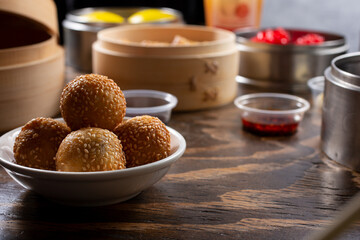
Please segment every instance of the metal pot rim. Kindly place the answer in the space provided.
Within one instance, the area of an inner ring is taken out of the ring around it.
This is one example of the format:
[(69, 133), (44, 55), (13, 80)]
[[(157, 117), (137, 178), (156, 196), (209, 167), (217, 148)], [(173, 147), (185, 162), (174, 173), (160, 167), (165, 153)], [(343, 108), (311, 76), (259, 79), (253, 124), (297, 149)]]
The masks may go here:
[(247, 29), (239, 31), (235, 31), (237, 37), (236, 39), (237, 43), (240, 43), (248, 45), (259, 48), (272, 50), (285, 51), (306, 51), (319, 49), (326, 48), (331, 48), (339, 46), (346, 45), (345, 38), (341, 35), (334, 33), (301, 29), (283, 28), (291, 33), (303, 32), (310, 33), (314, 33), (322, 35), (326, 38), (331, 40), (327, 40), (323, 43), (318, 45), (296, 45), (292, 44), (284, 45), (271, 44), (251, 41), (250, 38), (256, 35), (257, 32), (264, 30), (269, 28), (262, 28), (260, 29)]
[(324, 72), (324, 74), (326, 81), (328, 81), (337, 86), (344, 89), (348, 89), (348, 90), (360, 92), (360, 86), (354, 85), (353, 83), (345, 81), (342, 79), (338, 78), (338, 77), (333, 75), (333, 71), (332, 67), (329, 66)]
[(360, 53), (358, 52), (354, 52), (356, 53), (352, 53), (344, 54), (334, 58), (331, 62), (331, 73), (336, 77), (344, 81), (360, 87), (360, 75), (355, 74), (347, 71), (341, 68), (341, 64), (358, 62), (360, 65)]
[[(102, 28), (122, 25), (126, 25), (130, 24), (125, 19), (124, 23), (110, 23), (96, 22), (92, 22), (84, 21), (84, 20), (81, 16), (81, 14), (88, 13), (95, 11), (109, 11), (120, 14), (121, 15), (126, 19), (132, 14), (138, 11), (144, 10), (147, 9), (151, 9), (148, 7), (87, 7), (89, 8), (84, 8), (73, 10), (66, 14), (66, 19), (71, 22), (89, 25), (89, 26), (104, 27)], [(171, 13), (175, 15), (176, 19), (171, 21), (165, 20), (166, 21), (151, 22), (154, 23), (168, 23), (179, 22), (183, 21), (182, 14), (177, 10), (169, 8), (157, 8)]]

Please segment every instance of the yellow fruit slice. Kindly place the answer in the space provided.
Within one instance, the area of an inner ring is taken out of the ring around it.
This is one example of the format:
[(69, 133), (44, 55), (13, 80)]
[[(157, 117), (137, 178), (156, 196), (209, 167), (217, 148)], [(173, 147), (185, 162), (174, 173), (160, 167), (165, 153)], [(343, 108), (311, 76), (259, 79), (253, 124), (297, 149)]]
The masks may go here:
[(114, 23), (122, 23), (124, 22), (124, 18), (121, 16), (117, 14), (111, 12), (105, 11), (95, 11), (90, 13), (82, 15), (85, 21), (91, 22), (95, 22)]
[(150, 22), (169, 21), (176, 19), (176, 16), (166, 11), (159, 9), (146, 9), (137, 12), (133, 14), (128, 18), (128, 22), (132, 24), (146, 23)]

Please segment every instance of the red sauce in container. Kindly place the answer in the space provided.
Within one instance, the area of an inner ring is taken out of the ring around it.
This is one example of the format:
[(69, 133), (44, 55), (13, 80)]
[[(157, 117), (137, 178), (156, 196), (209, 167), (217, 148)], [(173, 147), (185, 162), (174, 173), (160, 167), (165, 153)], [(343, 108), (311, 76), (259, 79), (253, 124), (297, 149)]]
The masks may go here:
[(299, 124), (303, 118), (304, 114), (310, 107), (309, 101), (293, 95), (277, 93), (254, 93), (237, 97), (234, 101), (234, 103), (240, 110), (243, 130), (247, 131), (256, 135), (263, 136), (288, 136), (297, 132)]
[(291, 44), (300, 45), (314, 45), (323, 43), (325, 40), (323, 36), (315, 33), (306, 33), (300, 36), (293, 36), (286, 30), (280, 27), (273, 29), (266, 29), (262, 31), (260, 31), (252, 38), (250, 39), (254, 42), (259, 42), (272, 44), (285, 45)]
[(260, 136), (288, 136), (294, 134), (297, 130), (299, 124), (298, 122), (294, 122), (290, 123), (280, 122), (279, 123), (277, 119), (271, 119), (270, 123), (268, 124), (257, 123), (245, 120), (246, 119), (242, 118), (243, 129), (246, 131), (253, 133)]

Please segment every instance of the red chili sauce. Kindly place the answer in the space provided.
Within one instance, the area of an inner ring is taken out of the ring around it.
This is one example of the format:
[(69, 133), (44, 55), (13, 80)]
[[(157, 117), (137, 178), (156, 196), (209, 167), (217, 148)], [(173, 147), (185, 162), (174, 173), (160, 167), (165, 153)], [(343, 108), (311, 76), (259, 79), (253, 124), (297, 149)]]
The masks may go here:
[(261, 136), (288, 136), (294, 134), (297, 130), (299, 123), (297, 122), (290, 122), (292, 123), (282, 121), (278, 121), (278, 119), (276, 119), (272, 118), (269, 124), (265, 124), (248, 121), (242, 118), (243, 129), (254, 134)]

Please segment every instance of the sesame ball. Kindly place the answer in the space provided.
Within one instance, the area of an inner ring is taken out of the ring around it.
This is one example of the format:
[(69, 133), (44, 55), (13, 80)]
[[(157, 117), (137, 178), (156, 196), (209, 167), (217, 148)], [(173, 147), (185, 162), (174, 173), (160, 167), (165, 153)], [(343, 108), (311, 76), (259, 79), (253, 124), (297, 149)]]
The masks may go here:
[(55, 165), (55, 161), (54, 159), (59, 146), (62, 141), (70, 132), (70, 128), (63, 123), (53, 119), (40, 117), (33, 119), (23, 126), (18, 136), (16, 137), (13, 149), (15, 161), (18, 164), (29, 167), (48, 170), (56, 170)]
[(115, 133), (119, 138), (121, 140), (127, 161), (127, 167), (134, 167), (157, 161), (170, 155), (170, 134), (163, 122), (156, 117), (145, 115), (141, 116), (135, 117), (125, 121), (114, 130)]
[(122, 146), (120, 141), (114, 133), (106, 129), (94, 128), (82, 128), (82, 129), (72, 132), (63, 140), (56, 155), (56, 168), (58, 171), (79, 172), (104, 171), (124, 169), (126, 164), (125, 156), (122, 150)]
[(121, 123), (125, 115), (126, 105), (126, 101), (123, 93), (118, 85), (112, 80), (104, 76), (96, 74), (88, 74), (79, 76), (67, 84), (64, 89), (60, 101), (60, 108), (62, 116), (67, 124), (73, 131), (81, 128), (90, 127), (95, 127), (107, 129), (111, 131), (119, 124)]

